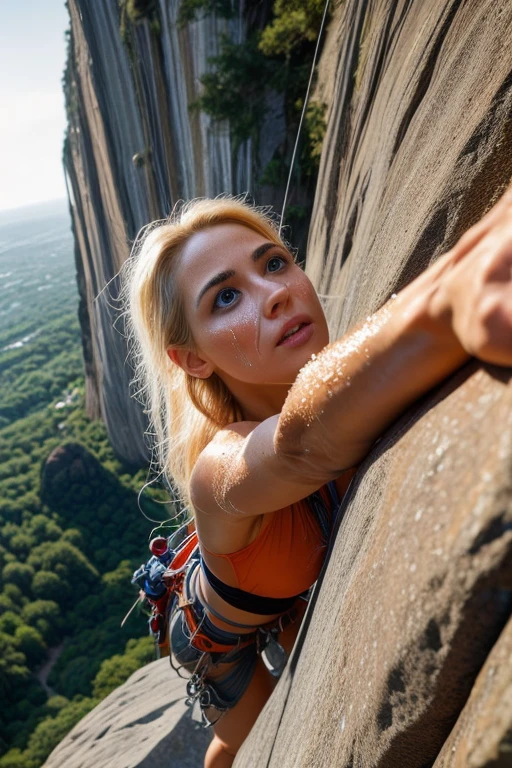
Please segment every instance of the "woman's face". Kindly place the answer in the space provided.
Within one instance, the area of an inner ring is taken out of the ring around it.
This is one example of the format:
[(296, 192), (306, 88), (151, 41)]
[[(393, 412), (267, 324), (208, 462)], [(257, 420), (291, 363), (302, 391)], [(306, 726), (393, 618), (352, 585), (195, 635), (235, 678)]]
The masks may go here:
[(177, 286), (184, 301), (185, 313), (196, 347), (197, 355), (210, 363), (213, 369), (229, 386), (230, 380), (252, 384), (292, 384), (302, 366), (328, 343), (328, 330), (322, 307), (310, 281), (285, 248), (269, 241), (263, 236), (240, 224), (227, 223), (213, 226), (195, 234), (188, 241), (180, 257), (176, 272)]

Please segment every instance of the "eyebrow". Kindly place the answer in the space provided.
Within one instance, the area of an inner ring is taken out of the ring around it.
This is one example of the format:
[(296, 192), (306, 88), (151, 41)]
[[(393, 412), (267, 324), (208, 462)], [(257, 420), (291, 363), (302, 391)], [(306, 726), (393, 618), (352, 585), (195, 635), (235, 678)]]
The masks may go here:
[[(212, 288), (235, 276), (236, 272), (233, 270), (228, 270), (219, 273), (213, 277), (204, 285), (199, 294), (196, 303), (196, 308), (198, 307), (204, 295)], [(268, 250), (274, 247), (279, 247), (278, 243), (267, 242), (258, 247), (251, 255), (251, 260), (256, 263)]]

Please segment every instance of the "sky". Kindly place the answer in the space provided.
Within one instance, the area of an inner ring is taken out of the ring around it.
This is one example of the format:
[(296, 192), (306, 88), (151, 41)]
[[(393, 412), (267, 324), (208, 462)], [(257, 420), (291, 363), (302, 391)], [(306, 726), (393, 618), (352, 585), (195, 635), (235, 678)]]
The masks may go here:
[(0, 211), (66, 197), (61, 157), (65, 126), (64, 102), (61, 84), (66, 52), (64, 34), (69, 25), (64, 0), (0, 0)]

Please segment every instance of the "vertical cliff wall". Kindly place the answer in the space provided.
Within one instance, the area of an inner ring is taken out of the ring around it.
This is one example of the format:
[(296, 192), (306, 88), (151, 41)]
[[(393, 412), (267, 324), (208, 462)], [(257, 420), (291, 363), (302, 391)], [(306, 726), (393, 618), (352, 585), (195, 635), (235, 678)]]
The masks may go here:
[[(139, 465), (147, 456), (141, 437), (145, 426), (140, 406), (128, 397), (128, 385), (132, 372), (126, 361), (126, 346), (117, 303), (118, 283), (116, 276), (139, 229), (152, 220), (166, 216), (178, 200), (226, 192), (239, 193), (252, 189), (255, 160), (251, 139), (233, 146), (228, 124), (212, 120), (206, 113), (188, 108), (200, 93), (200, 77), (209, 69), (209, 58), (218, 54), (223, 34), (236, 42), (244, 41), (248, 23), (255, 24), (268, 13), (269, 3), (261, 3), (255, 12), (239, 2), (236, 15), (229, 19), (208, 15), (181, 28), (177, 22), (180, 0), (162, 0), (154, 5), (152, 14), (134, 24), (116, 0), (68, 0), (71, 24), (68, 62), (64, 80), (69, 125), (63, 153), (76, 243), (76, 258), (81, 301), (80, 310), (86, 368), (87, 408), (90, 416), (103, 418), (117, 453), (128, 462)], [(281, 104), (281, 124), (265, 148), (268, 158), (284, 132)]]
[[(346, 497), (327, 566), (315, 592), (290, 663), (235, 762), (237, 768), (507, 768), (512, 752), (512, 623), (512, 372), (472, 362), (419, 402), (384, 435), (362, 465)], [(367, 315), (444, 251), (489, 207), (512, 178), (512, 6), (508, 0), (349, 0), (336, 6), (321, 63), (317, 93), (328, 105), (328, 121), (308, 251), (308, 271), (326, 300), (330, 322), (336, 336)], [(137, 761), (129, 762), (131, 725), (115, 733), (108, 751), (106, 730), (98, 736), (92, 716), (77, 727), (81, 734), (91, 723), (91, 735), (71, 765), (98, 765), (90, 745), (101, 737), (109, 768), (142, 765), (159, 753), (153, 742)], [(165, 713), (161, 707), (142, 720), (165, 732)], [(135, 680), (127, 683), (121, 695), (134, 703), (133, 722), (138, 718)], [(161, 676), (162, 661), (147, 670), (147, 692)], [(73, 733), (59, 754), (73, 754)], [(175, 733), (169, 723), (168, 749)], [(123, 755), (116, 749), (122, 737)]]
[[(471, 363), (410, 410), (380, 441), (361, 467), (344, 502), (331, 555), (312, 602), (289, 666), (235, 762), (236, 768), (450, 768), (497, 768), (512, 765), (512, 678), (509, 657), (512, 639), (512, 387), (510, 371)], [(512, 45), (512, 5), (505, 0), (470, 2), (435, 0), (349, 0), (335, 12), (321, 65), (319, 87), (330, 106), (308, 252), (308, 271), (327, 300), (331, 325), (337, 335), (370, 313), (444, 251), (491, 206), (512, 178), (512, 61), (505, 53)]]

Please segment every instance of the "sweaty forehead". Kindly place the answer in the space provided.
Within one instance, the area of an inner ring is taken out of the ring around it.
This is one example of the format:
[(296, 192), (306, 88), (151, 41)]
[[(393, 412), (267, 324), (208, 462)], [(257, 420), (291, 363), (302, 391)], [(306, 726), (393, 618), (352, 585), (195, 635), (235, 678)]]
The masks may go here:
[(190, 270), (202, 272), (207, 269), (218, 269), (236, 268), (236, 261), (245, 256), (249, 256), (258, 246), (267, 241), (263, 236), (243, 225), (234, 223), (225, 223), (212, 226), (198, 232), (191, 236), (185, 245), (180, 256), (179, 271)]

